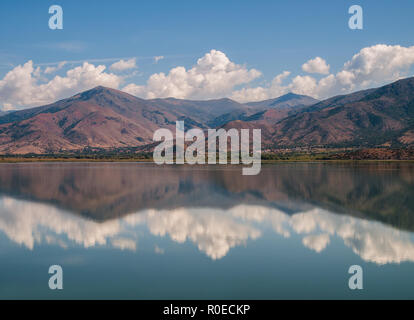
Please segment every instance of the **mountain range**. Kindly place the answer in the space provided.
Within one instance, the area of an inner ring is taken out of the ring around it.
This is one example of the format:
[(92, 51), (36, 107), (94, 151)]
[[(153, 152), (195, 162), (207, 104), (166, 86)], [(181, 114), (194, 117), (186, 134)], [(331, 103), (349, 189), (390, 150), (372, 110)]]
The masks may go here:
[(275, 99), (248, 103), (240, 103), (226, 98), (213, 100), (197, 101), (171, 98), (144, 100), (121, 91), (100, 86), (48, 105), (23, 110), (0, 114), (0, 154), (53, 153), (67, 151), (82, 150), (87, 147), (109, 149), (144, 146), (153, 143), (153, 132), (160, 127), (175, 130), (175, 120), (184, 120), (186, 129), (193, 128), (261, 128), (263, 146), (271, 148), (279, 148), (303, 146), (307, 147), (407, 146), (414, 145), (414, 78), (406, 78), (379, 88), (366, 90), (339, 96), (320, 101), (307, 96), (290, 93)]
[(247, 121), (234, 121), (226, 124), (226, 128), (234, 127), (243, 128), (261, 128), (265, 144), (274, 148), (299, 146), (308, 147), (376, 147), (380, 146), (393, 147), (410, 146), (414, 144), (414, 78), (407, 78), (379, 88), (360, 91), (346, 95), (336, 96), (301, 109), (295, 113), (277, 121), (266, 116), (273, 110), (264, 112), (260, 117), (256, 115)]
[[(281, 114), (291, 114), (303, 107), (313, 104), (316, 100), (309, 97), (291, 94), (279, 102), (275, 100), (270, 100), (259, 106), (254, 104), (242, 104), (227, 98), (214, 100), (200, 101), (185, 100), (172, 98), (147, 100), (141, 99), (121, 91), (100, 86), (48, 105), (17, 111), (0, 116), (0, 153), (15, 154), (38, 153), (52, 153), (66, 151), (81, 150), (87, 147), (107, 149), (112, 148), (139, 147), (153, 143), (153, 132), (159, 128), (167, 128), (175, 131), (175, 120), (183, 120), (187, 130), (195, 127), (203, 129), (220, 126), (232, 120), (246, 119), (266, 108), (278, 112), (279, 106)], [(291, 110), (287, 110), (288, 100), (291, 101)]]

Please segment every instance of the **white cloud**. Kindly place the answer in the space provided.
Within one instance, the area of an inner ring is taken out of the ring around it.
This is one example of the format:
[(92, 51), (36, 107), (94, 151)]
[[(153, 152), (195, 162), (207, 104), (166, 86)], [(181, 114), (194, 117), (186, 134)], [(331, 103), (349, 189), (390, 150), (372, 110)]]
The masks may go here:
[(316, 80), (313, 77), (309, 76), (296, 76), (292, 81), (290, 85), (289, 86), (289, 91), (291, 91), (298, 94), (308, 95), (312, 95), (316, 90), (318, 85)]
[(50, 74), (56, 71), (57, 71), (57, 67), (46, 67), (45, 71), (43, 72), (46, 74)]
[(371, 87), (378, 86), (400, 79), (409, 75), (410, 68), (414, 65), (414, 46), (408, 47), (404, 47), (397, 45), (389, 45), (380, 44), (369, 47), (363, 48), (348, 61), (346, 62), (341, 70), (335, 74), (331, 74), (324, 78), (320, 79), (317, 86), (313, 92), (316, 97), (328, 97), (338, 94), (342, 94), (364, 89)]
[(105, 72), (106, 67), (102, 65), (95, 66), (86, 62), (79, 66), (67, 71), (65, 76), (56, 76), (48, 82), (41, 83), (38, 76), (39, 68), (35, 69), (31, 60), (23, 65), (20, 65), (8, 72), (0, 82), (0, 106), (11, 108), (30, 107), (50, 103), (60, 99), (68, 97), (77, 93), (94, 87), (100, 85), (114, 88), (118, 88), (123, 78), (110, 73)]
[(132, 58), (128, 60), (124, 60), (122, 59), (114, 63), (110, 66), (110, 69), (114, 71), (122, 71), (126, 70), (133, 69), (137, 68), (136, 62), (136, 58)]
[(159, 63), (157, 62), (161, 60), (164, 59), (164, 56), (155, 56), (154, 58), (154, 62), (157, 63)]
[(239, 90), (232, 93), (231, 98), (237, 101), (244, 102), (260, 101), (280, 96), (288, 92), (288, 89), (282, 85), (283, 80), (288, 77), (291, 73), (289, 71), (285, 71), (273, 78), (271, 85), (266, 88), (262, 87), (250, 88), (243, 88)]
[(380, 44), (373, 46), (364, 48), (358, 53), (353, 56), (351, 60), (345, 63), (344, 70), (353, 74), (354, 79), (354, 83), (359, 84), (369, 85), (384, 81), (392, 81), (408, 75), (409, 68), (414, 64), (414, 46), (408, 47), (404, 47), (397, 45), (392, 46)]
[(325, 60), (320, 57), (316, 57), (316, 58), (309, 60), (304, 64), (302, 66), (302, 70), (309, 73), (325, 74), (329, 74), (329, 71), (330, 67), (326, 62)]
[[(409, 72), (414, 64), (414, 46), (409, 47), (405, 47), (397, 45), (389, 45), (380, 44), (363, 48), (344, 64), (343, 68), (335, 74), (331, 73), (318, 80), (311, 76), (296, 75), (289, 83), (283, 85), (280, 80), (280, 75), (274, 78), (276, 85), (272, 84), (268, 86), (243, 89), (233, 92), (232, 97), (240, 102), (248, 101), (269, 99), (285, 93), (290, 92), (309, 95), (321, 99), (327, 98), (339, 94), (344, 94), (370, 87), (379, 86), (399, 79), (410, 75)], [(306, 72), (327, 71), (320, 67), (326, 63), (322, 58), (319, 64), (319, 69), (316, 66), (315, 59), (306, 62), (302, 67)]]
[(63, 67), (66, 63), (66, 61), (62, 61), (64, 62), (57, 63), (59, 64), (55, 67), (48, 66), (44, 71), (45, 74), (50, 74), (55, 72), (63, 68)]
[(235, 87), (239, 85), (248, 83), (261, 75), (259, 71), (252, 69), (249, 70), (244, 66), (233, 63), (229, 59), (224, 53), (216, 50), (212, 50), (198, 60), (196, 65), (190, 69), (180, 66), (171, 69), (168, 74), (162, 73), (153, 74), (148, 80), (146, 85), (138, 86), (140, 85), (130, 84), (123, 88), (123, 90), (137, 96), (145, 98), (156, 98), (171, 97), (180, 98), (203, 99), (224, 97), (228, 96)]
[[(103, 64), (96, 66), (87, 62), (69, 70), (62, 76), (58, 75), (50, 80), (45, 79), (43, 75), (49, 75), (61, 69), (66, 63), (61, 63), (56, 66), (48, 66), (42, 74), (40, 67), (34, 68), (33, 61), (29, 61), (14, 68), (6, 74), (4, 78), (0, 80), (0, 107), (11, 109), (31, 107), (51, 103), (59, 99), (65, 98), (98, 85), (116, 88), (128, 77), (106, 72), (106, 68)], [(202, 99), (224, 97), (229, 96), (236, 86), (248, 83), (261, 75), (259, 71), (252, 69), (248, 69), (244, 66), (233, 63), (223, 52), (212, 50), (197, 61), (196, 65), (188, 70), (182, 65), (171, 69), (168, 74), (163, 73), (153, 74), (148, 80), (146, 85), (140, 86), (133, 83), (126, 86), (124, 90), (132, 94), (146, 98), (165, 97), (188, 98), (197, 98)], [(121, 71), (136, 68), (136, 60), (133, 58), (128, 60), (119, 60), (110, 66), (110, 70)], [(154, 59), (160, 61), (162, 55)]]
[[(150, 76), (145, 85), (130, 83), (123, 87), (124, 91), (145, 98), (160, 98), (169, 97), (195, 99), (209, 99), (229, 97), (241, 102), (264, 100), (277, 97), (290, 92), (308, 95), (321, 99), (387, 83), (409, 75), (410, 68), (414, 65), (414, 46), (408, 47), (379, 44), (361, 49), (337, 72), (329, 74), (329, 66), (326, 61), (319, 57), (307, 61), (302, 67), (303, 71), (324, 74), (322, 78), (316, 78), (310, 75), (291, 75), (290, 71), (285, 71), (275, 77), (268, 85), (253, 87), (238, 87), (247, 85), (261, 75), (260, 71), (232, 62), (222, 51), (212, 50), (201, 57), (190, 70), (178, 65), (167, 73), (157, 73)], [(12, 69), (0, 81), (0, 107), (11, 109), (36, 106), (53, 102), (99, 85), (117, 88), (131, 77), (127, 75), (121, 76), (107, 72), (104, 65), (94, 65), (87, 62), (69, 70), (62, 76), (56, 76), (49, 80), (44, 76), (57, 71), (65, 65), (49, 66), (43, 71), (38, 67), (34, 68), (32, 60)], [(136, 60), (133, 58), (128, 60), (119, 60), (111, 65), (110, 70), (122, 71), (136, 68)], [(163, 56), (154, 57), (155, 62), (159, 61)]]

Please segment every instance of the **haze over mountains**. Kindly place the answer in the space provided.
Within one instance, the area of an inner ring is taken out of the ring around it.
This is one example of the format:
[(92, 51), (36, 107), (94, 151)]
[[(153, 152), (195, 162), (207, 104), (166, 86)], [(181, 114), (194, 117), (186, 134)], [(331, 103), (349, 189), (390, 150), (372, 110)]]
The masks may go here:
[(168, 128), (175, 131), (175, 120), (184, 120), (187, 129), (196, 127), (204, 129), (221, 127), (228, 128), (261, 128), (263, 145), (270, 148), (302, 146), (405, 146), (414, 144), (414, 78), (407, 78), (376, 89), (371, 89), (329, 99), (319, 102), (312, 98), (291, 93), (275, 99), (242, 104), (227, 98), (207, 101), (194, 101), (170, 98), (145, 100), (114, 89), (99, 87), (80, 93), (72, 97), (48, 105), (0, 115), (0, 154), (48, 153), (79, 150), (89, 147), (108, 149), (113, 148), (138, 147), (153, 143), (153, 132), (159, 128)]

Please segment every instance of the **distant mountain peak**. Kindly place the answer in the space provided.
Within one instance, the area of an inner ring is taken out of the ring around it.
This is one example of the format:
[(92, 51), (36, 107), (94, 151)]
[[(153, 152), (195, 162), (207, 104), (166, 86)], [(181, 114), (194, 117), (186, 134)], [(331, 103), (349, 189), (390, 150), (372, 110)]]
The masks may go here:
[(117, 89), (107, 87), (103, 86), (97, 86), (93, 88), (82, 92), (80, 94), (92, 94), (109, 93), (126, 94), (128, 94), (124, 92)]
[(300, 108), (312, 105), (320, 101), (309, 96), (301, 95), (291, 92), (288, 93), (278, 97), (262, 101), (255, 102), (251, 102), (245, 103), (249, 106), (257, 108), (276, 108), (280, 109), (293, 108)]
[(292, 98), (305, 97), (305, 95), (302, 95), (291, 92), (289, 92), (279, 97), (278, 98), (278, 99), (287, 98), (291, 99)]
[(82, 101), (97, 100), (104, 98), (106, 100), (119, 99), (133, 101), (139, 101), (137, 100), (143, 101), (143, 99), (138, 98), (128, 93), (116, 89), (103, 86), (97, 86), (93, 88), (85, 91), (84, 91), (73, 96), (65, 100), (69, 101), (73, 101), (78, 100)]
[(312, 97), (307, 95), (299, 94), (293, 92), (289, 92), (276, 98), (273, 98), (281, 101), (285, 100), (292, 99), (311, 98), (310, 99), (318, 100)]

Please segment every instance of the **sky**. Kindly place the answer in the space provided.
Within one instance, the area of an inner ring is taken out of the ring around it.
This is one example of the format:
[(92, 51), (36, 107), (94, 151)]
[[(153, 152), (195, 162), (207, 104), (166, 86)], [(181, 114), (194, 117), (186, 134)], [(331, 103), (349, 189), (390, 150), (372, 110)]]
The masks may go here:
[[(50, 103), (100, 85), (119, 89), (143, 98), (171, 97), (187, 99), (213, 99), (227, 97), (243, 102), (274, 98), (289, 92), (309, 95), (319, 99), (382, 85), (404, 77), (412, 76), (414, 72), (414, 25), (412, 18), (414, 11), (414, 0), (401, 0), (394, 2), (385, 0), (333, 1), (220, 0), (199, 1), (195, 0), (141, 1), (75, 0), (43, 1), (1, 0), (0, 8), (0, 110), (22, 109)], [(353, 30), (348, 27), (349, 7), (356, 4), (363, 8), (363, 30)], [(63, 30), (49, 29), (50, 5), (60, 5), (63, 10)]]

